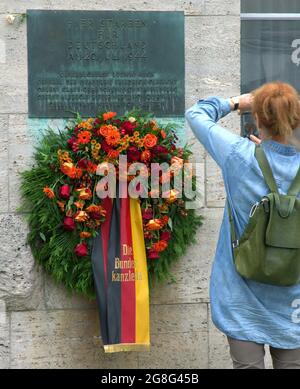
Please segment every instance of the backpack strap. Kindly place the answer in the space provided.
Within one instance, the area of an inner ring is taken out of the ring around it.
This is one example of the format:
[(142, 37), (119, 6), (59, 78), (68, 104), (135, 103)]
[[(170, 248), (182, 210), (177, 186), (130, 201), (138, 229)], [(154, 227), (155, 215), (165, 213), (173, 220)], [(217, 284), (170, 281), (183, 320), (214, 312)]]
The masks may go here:
[(261, 146), (257, 145), (256, 144), (255, 152), (255, 156), (257, 160), (261, 170), (263, 174), (263, 176), (271, 192), (279, 194), (279, 193), (272, 171), (270, 165), (264, 152)]
[(298, 171), (287, 193), (290, 196), (297, 196), (299, 194), (300, 190), (300, 167), (299, 167)]

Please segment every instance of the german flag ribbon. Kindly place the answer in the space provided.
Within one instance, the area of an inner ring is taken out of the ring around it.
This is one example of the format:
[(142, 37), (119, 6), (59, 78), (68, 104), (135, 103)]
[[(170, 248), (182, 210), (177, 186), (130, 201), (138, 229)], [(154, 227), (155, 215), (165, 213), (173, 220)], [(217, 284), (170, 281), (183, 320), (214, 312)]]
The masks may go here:
[(115, 199), (107, 198), (102, 201), (107, 213), (105, 222), (101, 225), (100, 233), (94, 240), (92, 254), (92, 262), (97, 302), (99, 310), (101, 333), (105, 352), (134, 351), (148, 349), (150, 345), (149, 314), (149, 291), (147, 265), (143, 229), (141, 210), (138, 199), (116, 197)]

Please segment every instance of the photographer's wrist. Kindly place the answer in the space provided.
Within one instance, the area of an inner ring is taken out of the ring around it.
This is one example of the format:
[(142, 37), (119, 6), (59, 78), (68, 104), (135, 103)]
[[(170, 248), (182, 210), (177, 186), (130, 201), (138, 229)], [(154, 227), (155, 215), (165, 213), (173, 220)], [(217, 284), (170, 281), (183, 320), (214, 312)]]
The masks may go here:
[(238, 111), (240, 105), (240, 101), (239, 96), (233, 96), (228, 99), (230, 104), (230, 107), (231, 111)]

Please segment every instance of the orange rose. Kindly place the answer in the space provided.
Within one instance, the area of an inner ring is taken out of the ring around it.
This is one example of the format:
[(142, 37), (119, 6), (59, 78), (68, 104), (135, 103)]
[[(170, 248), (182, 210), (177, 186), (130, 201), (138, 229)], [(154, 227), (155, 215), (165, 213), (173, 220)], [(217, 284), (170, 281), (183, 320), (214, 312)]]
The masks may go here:
[(87, 169), (86, 169), (88, 173), (92, 173), (95, 174), (97, 170), (97, 165), (89, 161), (88, 166), (87, 164)]
[(113, 126), (109, 125), (104, 125), (100, 127), (99, 132), (98, 130), (99, 135), (101, 135), (105, 137), (108, 135), (109, 130), (111, 130)]
[(148, 162), (151, 158), (151, 152), (148, 150), (146, 150), (142, 152), (141, 155), (141, 161), (144, 162)]
[(57, 204), (62, 212), (64, 212), (65, 203), (61, 201), (59, 201), (58, 199)]
[(79, 168), (74, 168), (76, 169), (75, 172), (75, 177), (73, 177), (77, 179), (81, 178), (82, 174), (82, 170)]
[(43, 191), (46, 196), (50, 199), (52, 199), (56, 196), (55, 195), (52, 189), (51, 189), (47, 186), (43, 188)]
[(74, 203), (74, 204), (77, 208), (82, 210), (83, 206), (84, 208), (85, 202), (80, 200), (75, 202)]
[(162, 252), (163, 251), (167, 248), (168, 244), (166, 241), (162, 240), (159, 241), (153, 244), (152, 249), (158, 252)]
[(103, 114), (103, 118), (105, 122), (106, 121), (110, 119), (111, 119), (116, 116), (116, 112), (113, 112), (109, 111), (111, 112), (107, 112)]
[(150, 148), (154, 147), (157, 143), (157, 137), (153, 134), (147, 134), (143, 139), (143, 141), (145, 148)]
[(76, 190), (78, 191), (76, 192), (79, 192), (78, 196), (80, 200), (88, 200), (92, 198), (92, 193), (90, 189), (88, 188), (81, 188)]
[(115, 150), (110, 150), (108, 153), (108, 157), (112, 159), (118, 158), (119, 154), (119, 151)]
[(179, 193), (177, 190), (173, 189), (166, 193), (168, 197), (166, 198), (165, 198), (167, 203), (171, 204), (172, 203), (176, 201), (177, 199), (177, 197)]
[(150, 126), (152, 129), (153, 130), (155, 131), (159, 128), (157, 122), (154, 120), (150, 120), (149, 122)]
[(73, 163), (66, 162), (61, 165), (61, 171), (66, 175), (71, 178), (80, 178), (82, 174), (82, 170), (78, 168), (75, 167)]
[(146, 228), (149, 230), (160, 230), (163, 226), (163, 224), (160, 219), (152, 219), (146, 224)]
[(86, 211), (90, 214), (91, 218), (96, 219), (101, 219), (101, 216), (105, 216), (106, 214), (106, 210), (100, 205), (91, 204), (86, 210)]
[(162, 131), (160, 132), (163, 139), (165, 139), (167, 135), (165, 131), (164, 130), (160, 130)]
[(87, 213), (84, 211), (78, 211), (75, 215), (75, 221), (79, 222), (83, 222), (87, 221), (89, 217)]
[(91, 237), (91, 233), (89, 232), (83, 231), (81, 232), (80, 233), (80, 238), (85, 239), (86, 238), (90, 238)]

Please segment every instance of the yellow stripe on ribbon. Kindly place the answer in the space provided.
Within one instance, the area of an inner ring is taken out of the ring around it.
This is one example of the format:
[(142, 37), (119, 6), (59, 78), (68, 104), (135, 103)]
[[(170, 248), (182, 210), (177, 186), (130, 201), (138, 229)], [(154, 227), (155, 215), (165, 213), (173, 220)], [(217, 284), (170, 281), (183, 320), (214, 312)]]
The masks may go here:
[(150, 345), (149, 302), (149, 296), (148, 275), (146, 254), (143, 231), (142, 216), (139, 200), (130, 198), (130, 213), (131, 221), (132, 241), (134, 257), (136, 278), (135, 279), (136, 309), (136, 343), (141, 344)]

